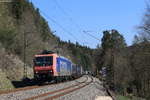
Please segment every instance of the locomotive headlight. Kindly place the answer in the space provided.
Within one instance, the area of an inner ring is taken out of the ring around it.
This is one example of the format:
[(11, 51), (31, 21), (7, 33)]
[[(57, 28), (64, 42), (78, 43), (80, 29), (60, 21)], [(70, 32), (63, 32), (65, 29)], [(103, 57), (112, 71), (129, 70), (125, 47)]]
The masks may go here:
[(52, 72), (52, 70), (48, 71), (51, 72)]
[(38, 73), (38, 71), (35, 72)]

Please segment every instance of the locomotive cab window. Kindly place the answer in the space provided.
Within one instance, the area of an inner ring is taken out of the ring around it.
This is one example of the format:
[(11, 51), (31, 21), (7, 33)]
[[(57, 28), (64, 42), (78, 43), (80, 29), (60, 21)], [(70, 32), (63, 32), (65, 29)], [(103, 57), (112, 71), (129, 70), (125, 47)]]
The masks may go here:
[(53, 65), (53, 56), (44, 56), (40, 57), (36, 57), (34, 61), (34, 65), (37, 66), (49, 66)]

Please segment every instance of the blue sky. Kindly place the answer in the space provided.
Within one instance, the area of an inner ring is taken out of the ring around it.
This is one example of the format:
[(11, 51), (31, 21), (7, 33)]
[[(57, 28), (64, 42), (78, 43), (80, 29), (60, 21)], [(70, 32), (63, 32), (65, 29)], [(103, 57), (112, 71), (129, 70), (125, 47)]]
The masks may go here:
[[(146, 0), (29, 0), (33, 2), (33, 4), (48, 16), (51, 17), (47, 18), (43, 13), (41, 13), (43, 17), (47, 20), (50, 27), (52, 31), (57, 31), (53, 34), (55, 34), (61, 38), (59, 39), (66, 40), (64, 41), (70, 40), (73, 42), (79, 41), (78, 42), (83, 45), (86, 45), (92, 48), (95, 48), (97, 44), (99, 44), (103, 34), (102, 32), (105, 30), (117, 29), (125, 38), (128, 45), (131, 45), (133, 40), (134, 35), (137, 34), (136, 27), (141, 23), (143, 15), (145, 11), (146, 5)], [(83, 31), (86, 31), (93, 35), (97, 38), (99, 38), (99, 40), (97, 40), (93, 38), (88, 35), (83, 33)], [(49, 18), (52, 18), (55, 22), (51, 21), (51, 19)]]

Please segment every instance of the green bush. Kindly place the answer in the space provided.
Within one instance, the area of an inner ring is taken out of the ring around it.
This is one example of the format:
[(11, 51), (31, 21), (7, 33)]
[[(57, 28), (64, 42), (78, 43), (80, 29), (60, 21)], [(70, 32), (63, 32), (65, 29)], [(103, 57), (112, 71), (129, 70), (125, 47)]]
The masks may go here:
[(45, 19), (42, 18), (40, 21), (41, 28), (40, 32), (41, 30), (41, 36), (43, 41), (45, 41), (49, 39), (50, 37), (49, 29), (48, 24), (45, 20)]
[[(28, 3), (28, 0), (13, 0), (12, 7), (12, 13), (16, 19), (21, 19), (22, 13), (26, 10), (24, 9), (30, 6)], [(14, 4), (14, 2), (15, 2), (15, 3)]]
[(12, 49), (13, 44), (15, 40), (14, 39), (16, 35), (14, 31), (12, 30), (4, 30), (0, 29), (0, 41), (6, 49)]

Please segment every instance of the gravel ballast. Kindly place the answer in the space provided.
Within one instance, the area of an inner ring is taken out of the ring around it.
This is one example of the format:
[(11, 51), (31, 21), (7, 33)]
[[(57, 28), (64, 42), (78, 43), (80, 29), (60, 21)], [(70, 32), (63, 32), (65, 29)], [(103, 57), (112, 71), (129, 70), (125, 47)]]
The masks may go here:
[[(107, 93), (105, 89), (102, 84), (102, 82), (100, 82), (97, 78), (93, 78), (93, 82), (90, 84), (78, 90), (66, 95), (61, 97), (55, 100), (96, 100), (96, 98), (100, 96), (100, 97), (105, 96), (107, 96)], [(104, 98), (103, 100), (105, 100)]]
[(67, 82), (54, 85), (51, 85), (42, 87), (29, 90), (24, 91), (20, 91), (13, 93), (4, 94), (0, 95), (0, 100), (22, 100), (32, 97), (37, 96), (41, 94), (42, 94), (56, 90), (60, 89), (73, 85), (77, 84), (77, 82), (81, 82), (85, 81), (87, 77), (84, 76), (80, 78), (73, 81), (69, 81)]
[[(28, 98), (37, 96), (41, 94), (47, 93), (53, 91), (65, 88), (70, 86), (75, 85), (81, 82), (84, 82), (86, 79), (86, 83), (90, 82), (93, 78), (93, 82), (84, 87), (70, 93), (63, 96), (57, 98), (56, 100), (99, 100), (96, 98), (101, 97), (107, 96), (107, 94), (105, 88), (103, 86), (101, 81), (100, 81), (96, 78), (89, 76), (86, 75), (82, 77), (73, 81), (70, 81), (63, 83), (52, 85), (46, 86), (34, 89), (24, 91), (20, 91), (13, 93), (5, 94), (1, 94), (0, 96), (0, 100), (24, 100)], [(45, 99), (45, 97), (44, 97), (40, 98), (37, 99), (40, 100)], [(51, 95), (46, 96), (48, 97)], [(87, 79), (88, 76), (88, 81)]]

